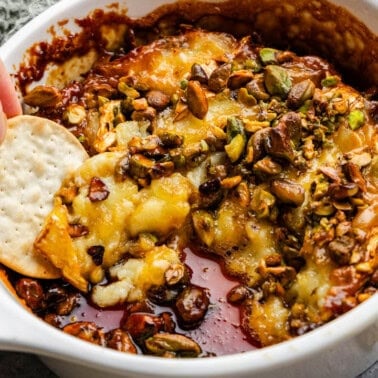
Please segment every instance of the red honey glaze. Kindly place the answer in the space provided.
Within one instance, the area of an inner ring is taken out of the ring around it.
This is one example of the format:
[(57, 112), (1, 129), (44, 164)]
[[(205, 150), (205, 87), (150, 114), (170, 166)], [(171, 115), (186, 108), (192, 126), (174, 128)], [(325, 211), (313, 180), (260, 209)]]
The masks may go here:
[[(159, 314), (164, 311), (172, 313), (172, 317), (176, 324), (176, 332), (185, 334), (197, 342), (201, 347), (205, 355), (222, 355), (243, 352), (256, 349), (248, 340), (247, 336), (242, 330), (240, 326), (240, 309), (227, 302), (227, 293), (235, 286), (239, 284), (239, 282), (226, 276), (223, 272), (220, 263), (215, 259), (206, 257), (199, 253), (195, 253), (191, 248), (185, 248), (183, 252), (185, 262), (192, 271), (191, 283), (209, 289), (210, 295), (210, 306), (205, 318), (197, 329), (190, 330), (184, 330), (179, 327), (176, 316), (171, 308), (167, 307), (153, 306), (155, 314)], [(105, 331), (120, 327), (121, 322), (124, 315), (124, 309), (99, 309), (94, 307), (83, 297), (80, 301), (80, 306), (76, 308), (69, 316), (60, 318), (63, 325), (73, 321), (93, 321)]]
[(204, 320), (200, 326), (194, 330), (187, 332), (204, 350), (219, 355), (237, 353), (255, 349), (255, 348), (248, 340), (240, 326), (240, 309), (227, 302), (227, 294), (231, 289), (239, 284), (239, 282), (228, 277), (223, 272), (221, 266), (216, 259), (210, 259), (195, 253), (189, 248), (184, 248), (185, 262), (192, 270), (192, 283), (202, 287), (209, 288), (210, 294), (210, 306), (207, 314)]

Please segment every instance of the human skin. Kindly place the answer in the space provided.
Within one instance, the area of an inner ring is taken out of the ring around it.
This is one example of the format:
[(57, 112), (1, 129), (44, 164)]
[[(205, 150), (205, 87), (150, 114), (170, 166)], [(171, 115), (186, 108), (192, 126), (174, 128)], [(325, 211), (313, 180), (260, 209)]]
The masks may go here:
[(7, 118), (13, 117), (22, 113), (22, 108), (15, 89), (9, 74), (6, 68), (0, 59), (0, 144), (4, 138), (6, 133), (7, 123)]

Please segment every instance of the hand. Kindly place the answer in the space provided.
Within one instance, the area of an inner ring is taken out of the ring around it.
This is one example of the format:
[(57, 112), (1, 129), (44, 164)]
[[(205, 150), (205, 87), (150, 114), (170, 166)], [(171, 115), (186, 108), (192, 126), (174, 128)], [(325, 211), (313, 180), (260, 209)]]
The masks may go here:
[(2, 61), (0, 59), (0, 143), (2, 142), (5, 136), (7, 123), (6, 119), (9, 117), (13, 117), (22, 113), (22, 109), (16, 91), (9, 75)]

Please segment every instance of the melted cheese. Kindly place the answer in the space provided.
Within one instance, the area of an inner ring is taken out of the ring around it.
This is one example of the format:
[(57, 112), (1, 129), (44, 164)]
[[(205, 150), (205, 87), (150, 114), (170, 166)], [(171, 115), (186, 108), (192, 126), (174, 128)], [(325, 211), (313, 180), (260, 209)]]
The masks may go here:
[(227, 55), (233, 52), (238, 45), (237, 41), (232, 37), (219, 33), (208, 33), (199, 31), (195, 31), (173, 38), (168, 38), (157, 41), (136, 51), (134, 56), (128, 58), (120, 63), (116, 68), (119, 74), (133, 77), (140, 85), (150, 89), (160, 90), (170, 95), (176, 92), (179, 87), (182, 80), (186, 79), (191, 67), (195, 63), (200, 64), (206, 67), (208, 71), (212, 71), (216, 66), (216, 62), (227, 61)]
[(242, 109), (241, 104), (234, 100), (222, 92), (222, 93), (208, 99), (209, 105), (209, 109), (205, 118), (201, 120), (195, 117), (190, 113), (181, 119), (176, 120), (174, 111), (171, 109), (159, 114), (157, 120), (157, 133), (170, 132), (179, 135), (184, 136), (184, 143), (187, 144), (198, 142), (206, 138), (211, 132), (212, 127), (215, 126), (222, 128), (226, 125), (227, 118), (230, 117), (239, 115)]
[[(65, 184), (66, 187), (76, 187), (78, 192), (70, 206), (66, 206), (58, 195), (53, 210), (46, 222), (43, 230), (35, 242), (36, 248), (50, 259), (58, 268), (62, 269), (63, 276), (76, 287), (83, 291), (87, 291), (88, 282), (96, 283), (101, 281), (104, 277), (105, 270), (118, 262), (127, 252), (127, 242), (142, 232), (146, 232), (163, 236), (182, 226), (190, 210), (189, 199), (191, 192), (191, 186), (188, 180), (178, 173), (168, 177), (153, 181), (149, 187), (138, 191), (138, 187), (132, 179), (116, 180), (114, 174), (116, 164), (123, 155), (119, 152), (108, 152), (93, 157), (87, 160)], [(91, 201), (88, 195), (90, 183), (93, 177), (99, 177), (110, 193), (106, 199), (96, 202)], [(88, 251), (92, 246), (100, 246), (104, 248), (104, 254), (100, 265), (95, 264)], [(79, 224), (87, 228), (88, 234), (77, 237), (70, 237), (69, 232), (69, 224)]]
[(164, 274), (171, 265), (180, 263), (179, 257), (176, 251), (165, 246), (159, 246), (146, 253), (146, 256), (142, 259), (130, 258), (124, 263), (118, 264), (110, 269), (110, 275), (115, 281), (106, 286), (96, 285), (93, 290), (92, 294), (92, 298), (95, 303), (101, 307), (107, 307), (115, 305), (118, 303), (139, 301), (145, 298), (147, 290), (152, 286), (159, 286), (165, 284)]

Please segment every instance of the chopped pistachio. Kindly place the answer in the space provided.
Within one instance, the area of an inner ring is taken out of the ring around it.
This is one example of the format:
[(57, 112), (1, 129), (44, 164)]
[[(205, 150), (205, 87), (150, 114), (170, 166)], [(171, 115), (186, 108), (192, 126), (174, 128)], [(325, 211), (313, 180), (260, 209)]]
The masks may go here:
[(361, 127), (365, 122), (365, 117), (364, 113), (360, 110), (354, 110), (350, 112), (348, 116), (348, 122), (352, 130), (355, 130)]
[(335, 209), (331, 203), (323, 202), (321, 202), (315, 206), (314, 212), (316, 215), (323, 216), (328, 216), (333, 214), (335, 210)]
[(188, 84), (188, 80), (186, 79), (184, 79), (180, 81), (180, 88), (184, 90), (186, 89)]
[(337, 115), (338, 114), (342, 115), (346, 113), (348, 109), (348, 102), (343, 98), (334, 98), (333, 100), (332, 98), (331, 104), (330, 104), (332, 108), (332, 113)]
[(248, 120), (244, 120), (244, 126), (246, 131), (254, 133), (255, 132), (259, 130), (270, 126), (270, 122), (268, 121), (260, 121)]
[(230, 143), (233, 138), (239, 134), (243, 136), (244, 139), (245, 137), (245, 133), (243, 123), (239, 118), (233, 117), (229, 117), (227, 120), (226, 130), (227, 134), (227, 142)]
[(329, 186), (328, 181), (323, 178), (321, 177), (323, 176), (318, 176), (317, 180), (316, 181), (313, 197), (316, 200), (318, 200), (324, 197), (326, 194), (328, 190)]
[(277, 63), (277, 56), (278, 50), (271, 48), (262, 48), (259, 52), (260, 59), (263, 64), (266, 65), (274, 63)]
[(208, 85), (210, 90), (216, 93), (220, 92), (226, 87), (228, 79), (230, 75), (231, 71), (231, 64), (227, 63), (225, 63), (219, 67), (214, 70), (211, 74), (209, 78)]
[(146, 110), (148, 106), (148, 104), (146, 98), (137, 98), (139, 99), (135, 99), (132, 101), (132, 105), (134, 109), (135, 110)]
[(35, 107), (40, 107), (45, 108), (57, 106), (61, 100), (62, 96), (58, 89), (52, 86), (38, 85), (30, 92), (25, 96), (23, 100), (27, 105)]
[(226, 189), (230, 189), (235, 187), (241, 183), (242, 179), (243, 178), (239, 175), (236, 176), (224, 178), (221, 182), (221, 186)]
[(253, 79), (253, 73), (252, 73), (248, 70), (237, 70), (230, 75), (227, 82), (227, 86), (231, 89), (237, 89), (242, 87), (247, 84), (247, 83)]
[(126, 84), (124, 81), (120, 81), (118, 84), (118, 91), (122, 93), (128, 97), (134, 99), (135, 99), (141, 96), (140, 95), (139, 92), (135, 89)]
[(83, 135), (80, 135), (78, 138), (78, 139), (80, 143), (84, 143), (85, 142), (87, 138)]
[(250, 106), (256, 105), (257, 103), (257, 101), (254, 96), (248, 93), (247, 89), (243, 87), (238, 91), (238, 101), (239, 101), (244, 104)]
[(244, 68), (252, 70), (252, 72), (256, 73), (260, 71), (261, 71), (261, 66), (257, 60), (253, 59), (247, 59), (244, 63)]
[(265, 75), (264, 79), (265, 81), (265, 85), (268, 91), (272, 95), (276, 95), (282, 98), (286, 98), (292, 86), (291, 80), (286, 69), (282, 67), (273, 65), (268, 65), (265, 69)]
[(104, 97), (99, 95), (98, 98), (98, 103), (100, 107), (104, 105), (110, 101), (108, 98)]
[(202, 84), (207, 84), (208, 80), (208, 76), (207, 74), (201, 65), (197, 63), (194, 63), (191, 68), (191, 75), (190, 79), (193, 80), (195, 80), (201, 83)]
[(276, 179), (271, 182), (271, 190), (274, 195), (281, 201), (288, 204), (297, 206), (301, 205), (304, 201), (305, 195), (303, 187), (299, 184), (295, 182), (285, 179)]
[(240, 134), (238, 134), (232, 139), (230, 143), (225, 146), (225, 150), (227, 154), (231, 161), (231, 162), (235, 162), (239, 159), (243, 152), (245, 147), (246, 142), (244, 137)]
[(215, 225), (213, 217), (210, 213), (204, 210), (198, 210), (193, 212), (192, 217), (193, 225), (197, 235), (203, 243), (210, 247), (213, 242), (215, 237)]
[(292, 87), (288, 95), (287, 102), (289, 107), (296, 109), (303, 105), (305, 101), (309, 100), (313, 97), (315, 90), (315, 84), (311, 80), (307, 79), (292, 86)]
[(270, 95), (266, 92), (262, 76), (260, 74), (258, 78), (257, 76), (254, 80), (251, 80), (248, 84), (247, 82), (246, 88), (249, 94), (254, 96), (257, 100), (261, 100), (265, 101), (269, 99)]
[(259, 219), (260, 218), (264, 218), (269, 217), (271, 210), (273, 207), (275, 203), (275, 197), (269, 192), (259, 187), (258, 186), (253, 193), (252, 199), (250, 203), (250, 208), (255, 212)]
[(208, 111), (208, 103), (207, 99), (206, 94), (201, 85), (199, 81), (190, 80), (187, 84), (186, 91), (188, 108), (190, 111), (196, 118), (201, 119), (205, 118)]
[(198, 356), (201, 352), (201, 349), (199, 345), (188, 337), (180, 334), (158, 333), (146, 339), (145, 344), (147, 350), (155, 355), (165, 356), (168, 351), (171, 356), (194, 357)]
[(330, 87), (335, 86), (339, 83), (340, 79), (339, 77), (335, 75), (330, 75), (332, 76), (328, 76), (321, 81), (321, 85), (324, 87)]
[(185, 266), (181, 263), (174, 263), (176, 264), (171, 264), (165, 272), (164, 275), (166, 283), (170, 286), (175, 285), (181, 281), (185, 276), (186, 272)]
[(299, 110), (299, 112), (303, 114), (307, 114), (313, 103), (312, 100), (306, 100), (298, 110)]
[(262, 159), (257, 161), (254, 165), (253, 168), (256, 173), (272, 175), (274, 175), (278, 174), (282, 172), (282, 166), (278, 163), (273, 160), (270, 156), (267, 156)]
[(83, 106), (76, 104), (70, 104), (67, 108), (64, 114), (64, 118), (69, 124), (76, 125), (80, 124), (83, 121), (86, 116), (86, 112)]

